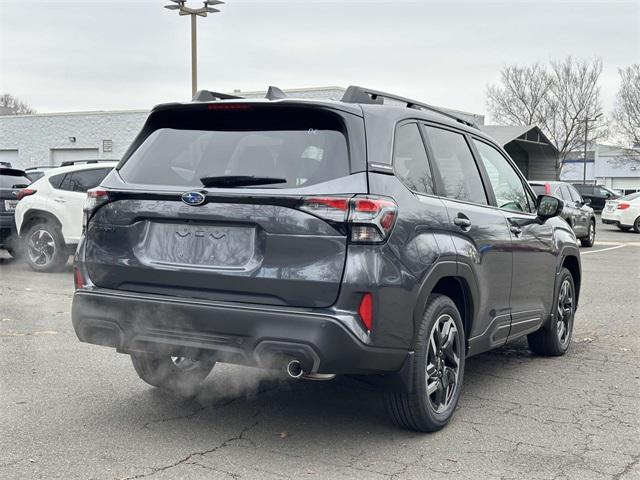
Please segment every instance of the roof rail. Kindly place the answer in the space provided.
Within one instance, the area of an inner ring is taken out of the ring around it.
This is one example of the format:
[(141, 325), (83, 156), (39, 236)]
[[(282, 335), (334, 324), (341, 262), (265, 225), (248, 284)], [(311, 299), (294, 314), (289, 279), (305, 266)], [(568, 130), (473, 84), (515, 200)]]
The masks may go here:
[(438, 113), (471, 127), (478, 128), (474, 123), (453, 114), (443, 109), (400, 96), (393, 94), (357, 86), (349, 86), (342, 97), (341, 101), (347, 103), (383, 104), (385, 98), (396, 101), (401, 103), (405, 103), (407, 108), (422, 109)]
[(287, 98), (287, 96), (284, 91), (283, 92), (280, 88), (273, 86), (269, 86), (265, 96), (266, 99), (271, 100), (276, 100), (280, 99)]
[(70, 166), (80, 164), (94, 164), (104, 162), (116, 162), (119, 160), (115, 159), (86, 159), (84, 160), (69, 160), (61, 162), (60, 167)]
[(205, 90), (200, 90), (193, 96), (192, 101), (206, 102), (220, 100), (238, 99), (242, 99), (243, 97), (222, 93)]

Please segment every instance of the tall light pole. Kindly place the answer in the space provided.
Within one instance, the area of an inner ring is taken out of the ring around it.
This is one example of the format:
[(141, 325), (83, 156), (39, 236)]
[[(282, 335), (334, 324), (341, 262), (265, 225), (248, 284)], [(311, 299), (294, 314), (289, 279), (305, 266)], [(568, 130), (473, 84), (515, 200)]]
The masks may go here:
[[(600, 118), (602, 114), (597, 114), (594, 118), (590, 119), (586, 116), (584, 120), (585, 124), (584, 154), (583, 171), (583, 185), (586, 184), (586, 171), (587, 159), (588, 137), (588, 122), (595, 122), (599, 118)], [(595, 178), (595, 150), (594, 152), (594, 180)]]
[(207, 17), (209, 13), (216, 13), (221, 11), (211, 6), (216, 5), (224, 4), (224, 2), (219, 0), (204, 0), (204, 6), (200, 8), (190, 8), (185, 5), (185, 0), (169, 0), (174, 3), (164, 7), (171, 10), (178, 10), (180, 16), (184, 16), (189, 15), (191, 18), (191, 50), (192, 72), (192, 97), (194, 96), (197, 90), (197, 44), (196, 21), (196, 16)]

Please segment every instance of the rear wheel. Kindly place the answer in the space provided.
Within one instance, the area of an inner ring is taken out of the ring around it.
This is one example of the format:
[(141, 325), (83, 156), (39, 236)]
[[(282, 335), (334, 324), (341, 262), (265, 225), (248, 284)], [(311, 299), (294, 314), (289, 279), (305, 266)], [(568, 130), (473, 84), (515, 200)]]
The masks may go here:
[(640, 233), (640, 215), (637, 219), (636, 217), (633, 227), (633, 228), (636, 233)]
[(204, 358), (196, 360), (187, 357), (169, 356), (159, 356), (147, 354), (132, 354), (131, 357), (133, 365), (139, 377), (147, 383), (173, 394), (186, 397), (196, 395), (202, 383), (214, 366), (215, 362), (209, 359)]
[(403, 392), (389, 392), (385, 394), (385, 402), (388, 410), (395, 423), (404, 428), (424, 432), (432, 432), (443, 428), (450, 420), (457, 406), (463, 380), (465, 356), (464, 330), (460, 314), (455, 304), (450, 298), (439, 294), (430, 296), (422, 321), (419, 327), (416, 339), (411, 391)]
[(560, 285), (555, 303), (555, 308), (553, 316), (547, 326), (527, 336), (529, 346), (532, 351), (540, 355), (549, 356), (557, 356), (564, 355), (569, 347), (572, 333), (575, 311), (575, 286), (573, 278), (569, 270), (563, 267), (559, 281)]
[(33, 270), (44, 272), (50, 272), (59, 268), (67, 262), (69, 255), (61, 231), (59, 227), (48, 222), (41, 222), (33, 225), (27, 230), (24, 240), (22, 248), (26, 261)]
[(581, 245), (584, 247), (591, 247), (595, 244), (596, 228), (595, 222), (596, 221), (592, 220), (589, 223), (588, 232), (586, 237), (581, 239)]

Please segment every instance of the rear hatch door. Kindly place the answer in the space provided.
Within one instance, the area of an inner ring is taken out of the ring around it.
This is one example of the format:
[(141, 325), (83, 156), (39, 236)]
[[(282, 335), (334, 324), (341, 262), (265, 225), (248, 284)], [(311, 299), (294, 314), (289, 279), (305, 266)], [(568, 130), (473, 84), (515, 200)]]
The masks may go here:
[[(367, 192), (364, 158), (362, 119), (354, 114), (307, 106), (216, 103), (200, 105), (150, 117), (144, 139), (103, 184), (109, 191), (109, 202), (95, 211), (89, 222), (86, 237), (85, 260), (89, 277), (97, 286), (139, 292), (205, 299), (303, 307), (326, 307), (334, 303), (338, 295), (347, 251), (346, 225), (347, 201), (354, 194)], [(210, 105), (226, 107), (210, 110)]]

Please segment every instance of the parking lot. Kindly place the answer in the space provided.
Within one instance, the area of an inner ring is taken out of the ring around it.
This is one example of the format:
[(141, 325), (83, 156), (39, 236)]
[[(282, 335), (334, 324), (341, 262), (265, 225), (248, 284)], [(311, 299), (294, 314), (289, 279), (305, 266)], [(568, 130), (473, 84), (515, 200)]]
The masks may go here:
[(169, 478), (297, 478), (441, 478), (632, 479), (640, 476), (640, 236), (600, 224), (595, 248), (582, 249), (583, 285), (571, 349), (564, 358), (533, 357), (523, 341), (468, 360), (460, 406), (451, 424), (439, 433), (428, 435), (399, 430), (388, 420), (377, 392), (358, 378), (339, 378), (330, 382), (291, 381), (279, 373), (218, 364), (207, 380), (205, 390), (194, 400), (184, 401), (163, 394), (139, 380), (127, 357), (108, 349), (78, 342), (69, 319), (73, 285), (70, 263), (62, 274), (38, 274), (2, 253), (0, 268), (1, 319), (0, 326), (0, 477), (5, 479), (48, 478), (164, 479)]

